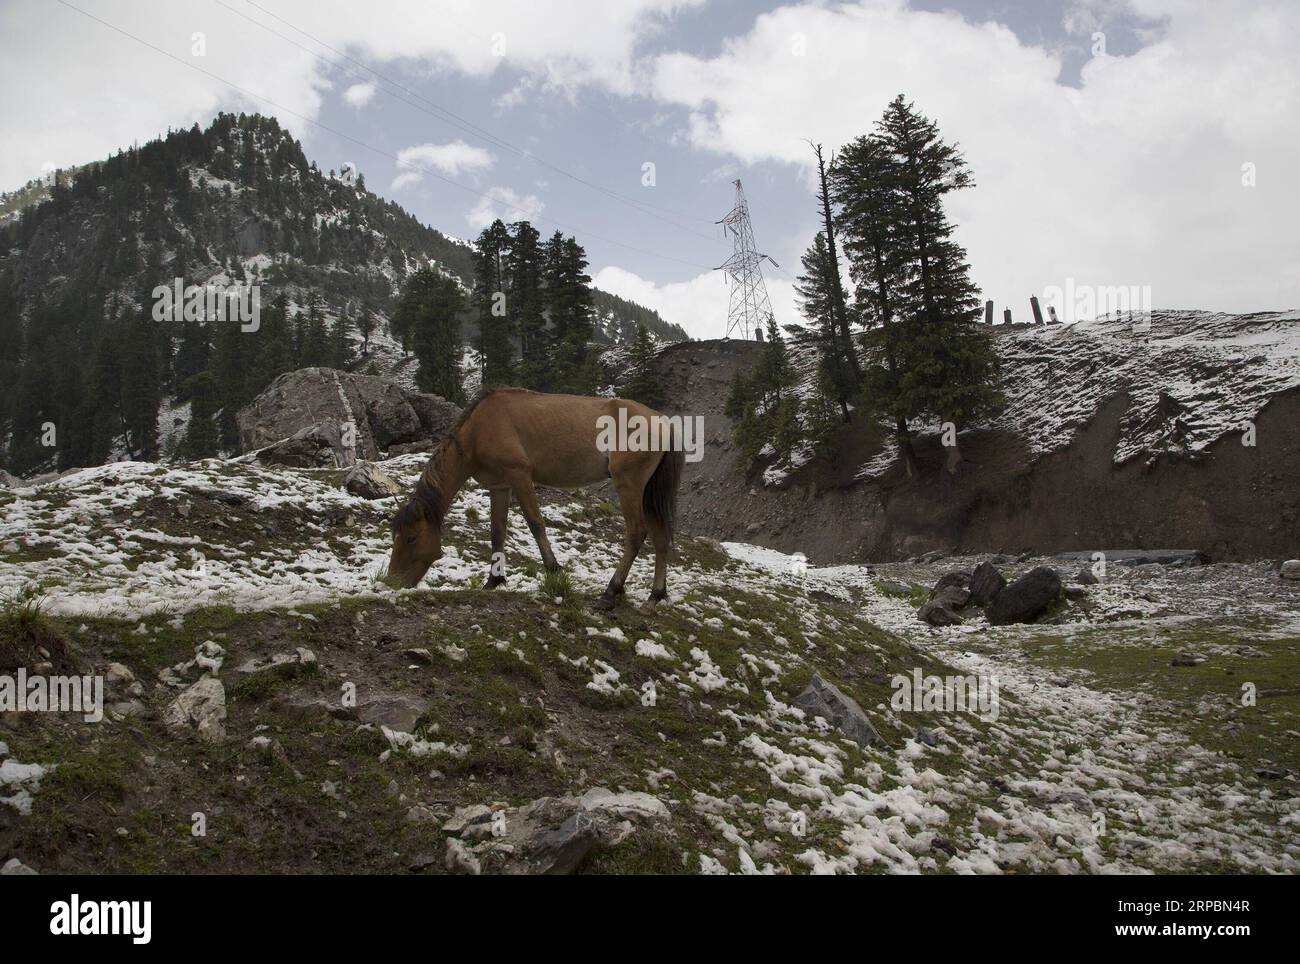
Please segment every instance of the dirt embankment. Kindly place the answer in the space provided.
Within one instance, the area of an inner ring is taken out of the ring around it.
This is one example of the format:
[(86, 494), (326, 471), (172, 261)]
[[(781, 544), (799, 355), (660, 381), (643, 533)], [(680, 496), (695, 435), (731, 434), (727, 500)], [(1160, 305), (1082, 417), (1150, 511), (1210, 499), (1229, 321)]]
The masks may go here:
[(779, 487), (764, 487), (760, 473), (739, 465), (723, 406), (734, 371), (752, 364), (759, 346), (754, 342), (706, 341), (673, 345), (659, 357), (660, 378), (673, 402), (666, 409), (704, 417), (706, 444), (702, 461), (687, 465), (682, 498), (683, 529), (688, 532), (802, 553), (817, 563), (894, 560), (932, 550), (1048, 553), (1109, 548), (1197, 548), (1218, 560), (1296, 556), (1300, 544), (1300, 392), (1278, 393), (1256, 419), (1256, 446), (1246, 447), (1236, 435), (1225, 437), (1192, 460), (1169, 455), (1112, 463), (1127, 399), (1119, 394), (1105, 402), (1065, 449), (1034, 459), (1025, 440), (1009, 432), (971, 432), (962, 434), (963, 469), (955, 479), (942, 471), (943, 451), (936, 442), (921, 441), (917, 450), (925, 471), (919, 481), (908, 481), (897, 464), (879, 480), (854, 481), (858, 468), (890, 442), (875, 429), (856, 421), (842, 432), (833, 463), (818, 461), (795, 472)]

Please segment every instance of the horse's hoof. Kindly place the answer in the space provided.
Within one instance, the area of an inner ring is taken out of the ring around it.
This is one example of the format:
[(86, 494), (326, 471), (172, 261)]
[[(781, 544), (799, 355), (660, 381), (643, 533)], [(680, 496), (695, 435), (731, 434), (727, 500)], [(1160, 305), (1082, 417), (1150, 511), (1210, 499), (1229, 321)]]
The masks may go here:
[(658, 601), (652, 598), (646, 600), (639, 608), (639, 610), (642, 615), (649, 616), (654, 615), (657, 609)]
[(609, 595), (603, 594), (594, 600), (594, 606), (598, 609), (605, 611), (610, 611), (614, 609), (616, 604), (616, 597)]
[(496, 575), (492, 575), (484, 584), (484, 589), (494, 589), (501, 585), (505, 584), (506, 580), (504, 576)]

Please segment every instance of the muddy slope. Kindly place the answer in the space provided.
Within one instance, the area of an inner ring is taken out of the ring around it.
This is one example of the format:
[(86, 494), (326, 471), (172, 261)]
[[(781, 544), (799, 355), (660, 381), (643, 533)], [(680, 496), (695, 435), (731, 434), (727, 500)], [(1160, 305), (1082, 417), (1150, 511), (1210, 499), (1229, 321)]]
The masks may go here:
[(962, 435), (965, 470), (954, 480), (941, 471), (942, 451), (932, 439), (918, 443), (926, 474), (910, 484), (896, 467), (874, 481), (854, 481), (855, 473), (885, 442), (876, 431), (857, 422), (842, 433), (835, 464), (812, 463), (778, 487), (762, 485), (761, 473), (737, 464), (730, 423), (722, 411), (729, 383), (737, 368), (751, 364), (758, 347), (755, 343), (707, 341), (672, 346), (659, 357), (661, 379), (676, 404), (671, 410), (704, 416), (706, 442), (704, 460), (687, 466), (683, 494), (683, 529), (725, 540), (741, 540), (806, 555), (816, 562), (898, 559), (931, 550), (1047, 553), (1104, 548), (1198, 548), (1219, 560), (1296, 556), (1300, 547), (1300, 391), (1278, 393), (1257, 418), (1257, 445), (1246, 448), (1235, 435), (1219, 440), (1193, 460), (1170, 455), (1131, 459), (1118, 467), (1112, 458), (1128, 401), (1122, 393), (1109, 398), (1063, 450), (1034, 458), (1026, 441), (1009, 432), (973, 432)]

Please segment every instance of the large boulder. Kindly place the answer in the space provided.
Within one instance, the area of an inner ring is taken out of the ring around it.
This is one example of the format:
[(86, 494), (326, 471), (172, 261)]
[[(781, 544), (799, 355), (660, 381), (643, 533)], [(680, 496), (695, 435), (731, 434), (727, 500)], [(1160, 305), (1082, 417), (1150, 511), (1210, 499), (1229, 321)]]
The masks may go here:
[[(919, 619), (933, 626), (947, 626), (960, 624), (962, 620), (961, 616), (956, 612), (956, 607), (950, 602), (946, 591), (941, 596), (922, 605), (918, 611), (917, 615)], [(960, 592), (968, 593), (967, 589)]]
[(980, 607), (988, 606), (1007, 584), (1007, 580), (991, 562), (982, 562), (973, 572), (969, 582), (970, 604)]
[(1294, 581), (1300, 581), (1300, 559), (1286, 560), (1280, 568), (1279, 573), (1282, 579)]
[(947, 573), (937, 581), (930, 594), (930, 599), (934, 600), (946, 589), (953, 588), (966, 589), (970, 587), (972, 572), (964, 570), (955, 570)]
[(1063, 596), (1063, 587), (1060, 577), (1052, 567), (1038, 566), (1008, 584), (999, 592), (987, 609), (987, 616), (990, 624), (997, 625), (1032, 622)]
[(340, 466), (352, 465), (359, 459), (376, 460), (391, 447), (440, 439), (460, 414), (459, 407), (435, 395), (414, 392), (385, 377), (351, 373), (327, 368), (306, 368), (281, 375), (237, 415), (242, 452), (260, 450), (260, 457), (288, 464), (318, 465), (323, 458), (332, 460), (325, 463)]

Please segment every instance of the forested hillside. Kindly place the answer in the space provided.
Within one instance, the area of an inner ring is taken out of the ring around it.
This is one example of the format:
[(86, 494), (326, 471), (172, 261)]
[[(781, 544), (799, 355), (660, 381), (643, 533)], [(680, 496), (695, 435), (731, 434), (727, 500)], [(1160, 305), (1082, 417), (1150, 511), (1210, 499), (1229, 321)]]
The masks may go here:
[[(273, 117), (220, 114), (206, 130), (194, 126), (6, 195), (0, 234), (0, 428), (4, 465), (18, 474), (96, 464), (120, 455), (154, 460), (166, 454), (158, 417), (187, 421), (193, 409), (215, 420), (219, 437), (196, 439), (191, 457), (234, 444), (234, 410), (254, 397), (277, 373), (306, 365), (354, 366), (373, 335), (386, 333), (403, 285), (420, 267), (430, 267), (468, 291), (475, 285), (473, 248), (442, 234), (367, 190), (363, 176), (352, 170), (322, 171)], [(157, 289), (178, 280), (230, 300), (258, 285), (261, 309), (256, 328), (210, 324), (179, 311), (175, 319), (159, 321)], [(591, 339), (597, 343), (631, 343), (639, 321), (667, 342), (685, 335), (646, 308), (596, 292)], [(477, 344), (474, 317), (466, 313), (465, 343)]]

